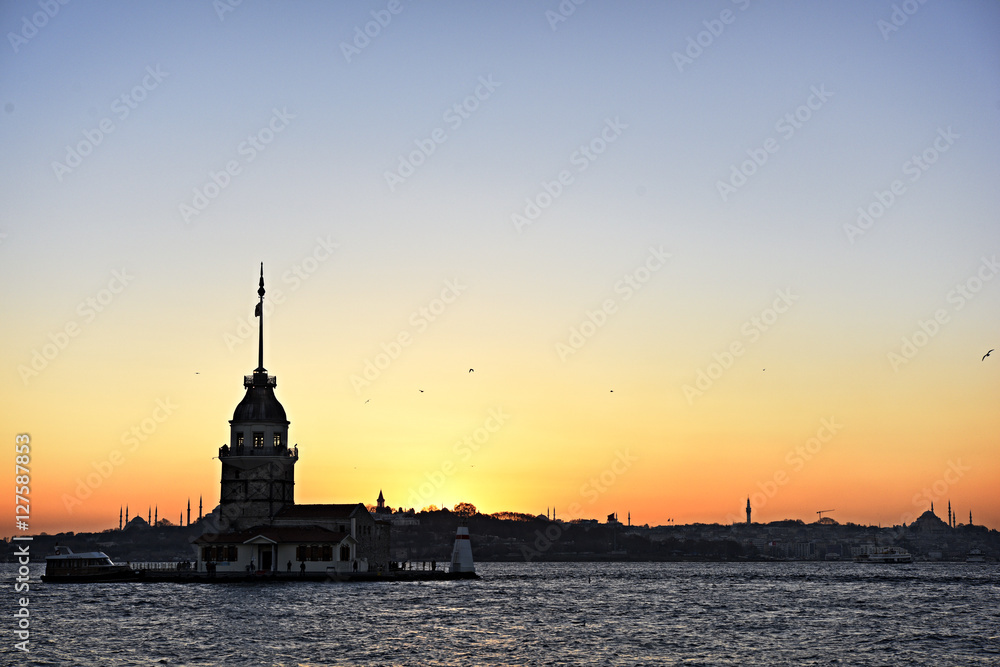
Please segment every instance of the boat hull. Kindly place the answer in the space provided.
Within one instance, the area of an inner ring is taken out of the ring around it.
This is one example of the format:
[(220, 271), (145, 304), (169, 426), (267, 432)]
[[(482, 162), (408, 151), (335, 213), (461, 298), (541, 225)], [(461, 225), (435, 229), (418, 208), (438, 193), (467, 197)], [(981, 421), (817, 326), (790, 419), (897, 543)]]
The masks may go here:
[(63, 572), (55, 574), (44, 573), (40, 579), (46, 583), (93, 583), (135, 581), (142, 579), (142, 573), (127, 567), (120, 569), (110, 570), (99, 572)]

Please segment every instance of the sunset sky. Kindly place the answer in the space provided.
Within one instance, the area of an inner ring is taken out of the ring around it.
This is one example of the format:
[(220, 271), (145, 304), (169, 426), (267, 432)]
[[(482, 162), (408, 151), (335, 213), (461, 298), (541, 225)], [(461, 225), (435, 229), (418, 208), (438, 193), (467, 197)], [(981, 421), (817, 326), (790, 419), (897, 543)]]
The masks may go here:
[(933, 503), (943, 519), (949, 499), (962, 521), (1000, 528), (1000, 350), (1000, 312), (1000, 6), (993, 2), (680, 3), (670, 2), (242, 2), (52, 3), (21, 1), (0, 4), (0, 142), (0, 291), (3, 388), (2, 434), (12, 466), (16, 434), (31, 434), (30, 532), (117, 528), (120, 507), (177, 521), (189, 498), (210, 512), (220, 498), (218, 450), (257, 358), (256, 290), (261, 261), (266, 282), (264, 356), (298, 448), (296, 502), (373, 502), (381, 489), (393, 508), (473, 502), (481, 511), (555, 512), (564, 519), (631, 515), (632, 524), (742, 521), (748, 495), (757, 521), (816, 520), (817, 509), (842, 522), (890, 525), (911, 521)]

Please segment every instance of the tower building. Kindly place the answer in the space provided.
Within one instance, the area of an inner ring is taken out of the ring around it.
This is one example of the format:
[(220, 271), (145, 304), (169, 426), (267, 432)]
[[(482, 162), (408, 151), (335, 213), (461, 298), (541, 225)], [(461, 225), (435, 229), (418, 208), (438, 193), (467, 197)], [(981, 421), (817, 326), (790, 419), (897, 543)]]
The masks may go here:
[(298, 458), (297, 447), (288, 448), (288, 422), (284, 409), (275, 395), (276, 377), (268, 374), (263, 364), (263, 302), (265, 293), (262, 263), (258, 292), (259, 300), (254, 314), (259, 318), (258, 366), (251, 375), (244, 376), (245, 395), (235, 409), (230, 425), (230, 442), (219, 449), (219, 458), (222, 464), (221, 483), (221, 515), (231, 529), (239, 530), (250, 526), (269, 524), (274, 516), (285, 507), (294, 504), (294, 466)]
[[(297, 564), (295, 573), (349, 573), (388, 568), (391, 523), (377, 519), (361, 503), (296, 505), (294, 500), (295, 466), (298, 460), (298, 448), (289, 446), (289, 422), (283, 407), (275, 395), (277, 379), (268, 373), (263, 363), (264, 276), (261, 266), (255, 316), (259, 318), (258, 364), (251, 374), (244, 377), (245, 394), (237, 406), (230, 421), (229, 442), (217, 450), (221, 464), (220, 505), (202, 525), (206, 532), (194, 541), (199, 560), (205, 566), (212, 562), (213, 571), (229, 573), (256, 572), (292, 574), (293, 562)], [(379, 508), (384, 510), (384, 497), (379, 493)], [(199, 519), (203, 511), (199, 500)]]
[(747, 499), (746, 510), (746, 517), (747, 517), (746, 521), (747, 525), (751, 525), (751, 507), (749, 495)]

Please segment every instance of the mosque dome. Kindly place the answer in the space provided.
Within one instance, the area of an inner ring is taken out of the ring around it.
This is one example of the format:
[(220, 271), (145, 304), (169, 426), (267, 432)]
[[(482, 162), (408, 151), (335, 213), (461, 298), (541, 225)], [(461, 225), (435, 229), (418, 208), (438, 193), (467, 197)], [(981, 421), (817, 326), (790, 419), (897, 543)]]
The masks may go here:
[(947, 529), (948, 525), (933, 512), (933, 508), (926, 511), (917, 518), (910, 527), (919, 530), (929, 530), (934, 531)]

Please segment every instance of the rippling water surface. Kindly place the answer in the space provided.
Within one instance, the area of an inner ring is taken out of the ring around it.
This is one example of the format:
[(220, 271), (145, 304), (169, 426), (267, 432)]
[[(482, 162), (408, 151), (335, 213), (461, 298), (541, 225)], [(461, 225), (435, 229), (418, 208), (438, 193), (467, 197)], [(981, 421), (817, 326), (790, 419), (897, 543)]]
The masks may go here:
[[(311, 583), (206, 585), (196, 584), (31, 584), (31, 653), (12, 652), (10, 639), (0, 654), (15, 664), (46, 665), (600, 665), (691, 664), (1000, 665), (1000, 568), (995, 564), (925, 564), (882, 566), (847, 563), (713, 564), (693, 563), (479, 563), (480, 581), (408, 583)], [(3, 636), (10, 638), (14, 627), (8, 611)], [(9, 609), (14, 596), (8, 582), (3, 608)], [(5, 582), (12, 581), (13, 566), (5, 565)]]

